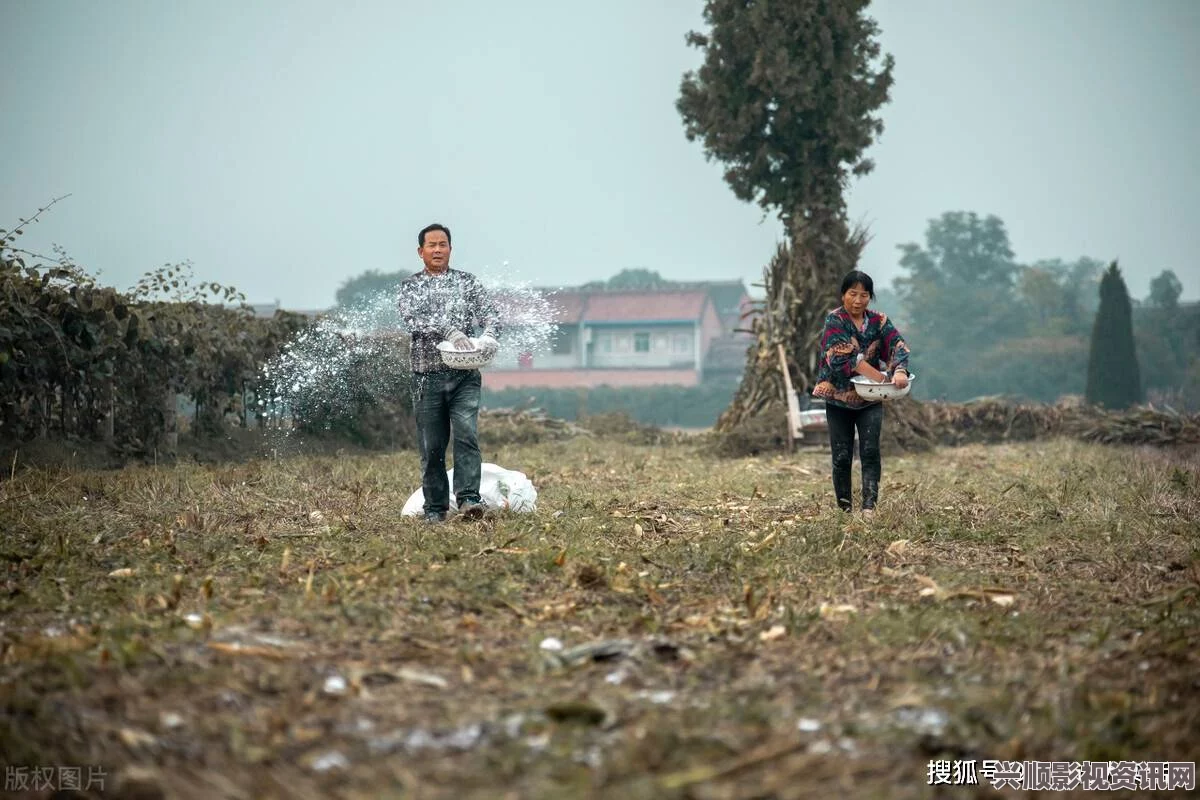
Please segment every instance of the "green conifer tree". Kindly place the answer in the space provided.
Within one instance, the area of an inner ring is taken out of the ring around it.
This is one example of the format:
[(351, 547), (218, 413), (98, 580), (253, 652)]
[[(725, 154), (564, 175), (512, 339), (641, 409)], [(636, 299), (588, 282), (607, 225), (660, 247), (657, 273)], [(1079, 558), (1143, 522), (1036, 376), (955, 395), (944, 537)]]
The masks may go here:
[(1132, 313), (1130, 297), (1117, 263), (1113, 261), (1102, 277), (1100, 285), (1100, 301), (1093, 328), (1090, 349), (1085, 396), (1088, 403), (1110, 409), (1124, 409), (1142, 401), (1143, 393), (1132, 325)]

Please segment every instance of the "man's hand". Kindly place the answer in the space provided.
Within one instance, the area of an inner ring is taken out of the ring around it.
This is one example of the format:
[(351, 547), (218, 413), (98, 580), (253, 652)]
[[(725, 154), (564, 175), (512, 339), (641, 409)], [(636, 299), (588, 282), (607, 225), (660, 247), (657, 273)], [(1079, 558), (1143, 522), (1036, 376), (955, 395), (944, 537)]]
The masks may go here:
[(497, 340), (491, 336), (486, 334), (476, 339), (479, 348), (490, 356), (494, 354), (498, 350), (499, 344)]
[(896, 387), (903, 390), (908, 384), (908, 373), (902, 369), (895, 372), (893, 378), (893, 382)]
[(465, 351), (475, 349), (467, 335), (460, 330), (452, 330), (446, 339), (454, 346), (456, 350)]

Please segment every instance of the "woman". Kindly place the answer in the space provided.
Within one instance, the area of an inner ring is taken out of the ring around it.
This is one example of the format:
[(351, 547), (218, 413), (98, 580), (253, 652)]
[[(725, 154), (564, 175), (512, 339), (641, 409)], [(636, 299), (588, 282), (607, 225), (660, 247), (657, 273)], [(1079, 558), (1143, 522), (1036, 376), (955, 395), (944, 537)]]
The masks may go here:
[(851, 376), (860, 375), (884, 383), (889, 376), (897, 388), (907, 387), (909, 348), (885, 314), (867, 309), (874, 296), (872, 277), (856, 269), (846, 275), (841, 284), (842, 306), (828, 313), (821, 337), (821, 363), (813, 396), (824, 400), (831, 445), (834, 489), (839, 509), (851, 512), (851, 474), (855, 429), (859, 437), (862, 475), (862, 508), (864, 515), (872, 515), (877, 501), (881, 474), (880, 443), (883, 408), (881, 401), (868, 401), (858, 395), (851, 381)]

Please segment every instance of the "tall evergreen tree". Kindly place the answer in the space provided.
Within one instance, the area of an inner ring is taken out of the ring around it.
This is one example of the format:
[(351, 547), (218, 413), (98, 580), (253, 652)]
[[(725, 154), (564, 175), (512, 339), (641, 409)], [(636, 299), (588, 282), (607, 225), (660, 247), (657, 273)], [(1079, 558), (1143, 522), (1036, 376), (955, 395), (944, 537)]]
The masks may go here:
[(1132, 311), (1130, 297), (1117, 263), (1113, 261), (1100, 282), (1100, 301), (1092, 333), (1085, 396), (1088, 403), (1111, 409), (1124, 409), (1142, 401), (1143, 393), (1132, 325)]
[(787, 238), (765, 270), (766, 300), (739, 393), (716, 427), (727, 431), (783, 403), (782, 378), (775, 355), (778, 344), (793, 355), (793, 377), (797, 390), (804, 393), (815, 381), (817, 340), (827, 311), (836, 305), (838, 281), (845, 272), (856, 267), (866, 236), (849, 228), (843, 193), (851, 177), (867, 174), (874, 164), (863, 155), (884, 127), (877, 111), (888, 100), (894, 60), (880, 53), (877, 23), (866, 14), (868, 0), (707, 0), (703, 13), (710, 31), (689, 33), (688, 42), (705, 53), (701, 68), (684, 76), (677, 105), (689, 140), (701, 140), (707, 157), (725, 164), (725, 178), (737, 196), (776, 213), (784, 225)]

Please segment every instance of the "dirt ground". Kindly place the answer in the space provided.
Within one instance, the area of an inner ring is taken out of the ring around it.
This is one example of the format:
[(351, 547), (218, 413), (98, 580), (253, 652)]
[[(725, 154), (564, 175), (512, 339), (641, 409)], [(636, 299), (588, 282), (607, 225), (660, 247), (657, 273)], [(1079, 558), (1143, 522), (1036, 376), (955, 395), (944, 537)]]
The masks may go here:
[[(1194, 760), (1200, 735), (1200, 476), (1196, 461), (1155, 450), (1050, 442), (941, 449), (911, 457), (885, 457), (880, 507), (874, 519), (846, 518), (833, 509), (827, 452), (717, 460), (686, 436), (658, 446), (595, 436), (492, 448), (484, 459), (526, 472), (540, 491), (538, 511), (433, 527), (399, 516), (404, 501), (418, 485), (415, 454), (335, 454), (101, 471), (76, 466), (20, 470), (0, 483), (0, 743), (9, 795), (49, 798), (75, 766), (94, 797), (447, 797), (792, 798), (836, 795), (873, 798), (1025, 796), (1019, 791), (953, 784), (962, 764), (992, 760), (1155, 762)], [(929, 785), (931, 761), (957, 765), (950, 785)]]

